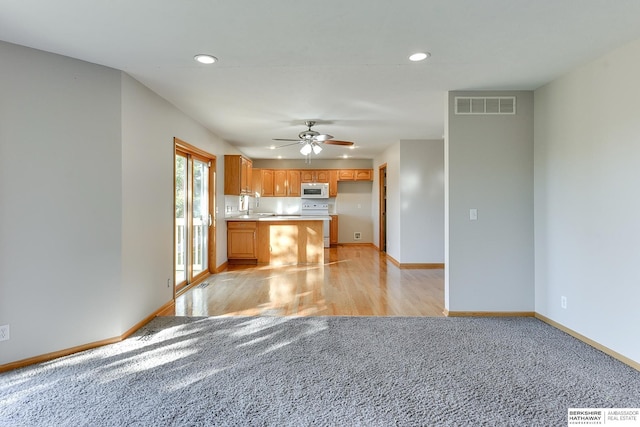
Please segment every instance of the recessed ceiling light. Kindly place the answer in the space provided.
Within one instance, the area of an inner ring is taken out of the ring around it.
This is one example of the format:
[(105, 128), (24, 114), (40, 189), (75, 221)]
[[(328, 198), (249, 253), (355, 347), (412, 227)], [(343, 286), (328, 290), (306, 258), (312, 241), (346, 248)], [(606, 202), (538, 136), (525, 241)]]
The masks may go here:
[(277, 147), (275, 145), (271, 145), (269, 148), (272, 150), (273, 150)]
[(419, 53), (415, 53), (410, 56), (409, 57), (410, 60), (415, 62), (422, 61), (426, 59), (430, 56), (430, 53), (426, 52), (417, 52)]
[(345, 153), (342, 157), (345, 159), (347, 159), (349, 156), (346, 154)]
[(203, 64), (211, 64), (216, 63), (218, 59), (215, 57), (211, 55), (205, 54), (199, 54), (194, 56), (194, 60)]

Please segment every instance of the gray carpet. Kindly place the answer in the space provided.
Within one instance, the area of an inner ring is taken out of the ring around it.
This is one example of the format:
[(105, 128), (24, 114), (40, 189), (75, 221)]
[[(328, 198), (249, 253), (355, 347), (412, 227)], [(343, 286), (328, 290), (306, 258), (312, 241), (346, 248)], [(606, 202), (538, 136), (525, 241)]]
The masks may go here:
[(226, 318), (158, 318), (123, 342), (0, 375), (0, 426), (183, 426), (248, 425), (271, 426), (343, 425), (366, 426), (416, 425), (567, 426), (567, 407), (640, 407), (640, 372), (533, 318), (370, 318), (346, 317), (288, 318), (266, 317)]

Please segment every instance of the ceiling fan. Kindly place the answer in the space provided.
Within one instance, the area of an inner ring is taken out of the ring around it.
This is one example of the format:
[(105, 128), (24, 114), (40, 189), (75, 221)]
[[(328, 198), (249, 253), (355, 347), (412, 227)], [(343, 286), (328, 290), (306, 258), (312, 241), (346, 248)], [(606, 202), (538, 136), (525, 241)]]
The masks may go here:
[(315, 121), (304, 121), (308, 129), (299, 133), (298, 139), (290, 139), (274, 138), (275, 141), (295, 141), (294, 143), (282, 145), (275, 148), (279, 148), (299, 144), (301, 144), (300, 153), (306, 156), (310, 155), (312, 151), (316, 154), (319, 154), (322, 150), (321, 144), (348, 146), (353, 146), (355, 143), (348, 141), (334, 140), (332, 135), (326, 134), (321, 134), (318, 132), (311, 129), (316, 123)]

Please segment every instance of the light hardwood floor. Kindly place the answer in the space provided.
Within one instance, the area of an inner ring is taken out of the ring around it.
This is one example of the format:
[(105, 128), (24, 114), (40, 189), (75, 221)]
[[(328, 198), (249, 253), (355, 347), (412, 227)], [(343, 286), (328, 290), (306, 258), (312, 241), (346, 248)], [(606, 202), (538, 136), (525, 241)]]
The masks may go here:
[(204, 282), (176, 298), (174, 316), (188, 316), (252, 315), (311, 316), (443, 316), (444, 304), (444, 271), (440, 269), (399, 269), (374, 247), (360, 246), (340, 246), (336, 248), (326, 249), (324, 265), (230, 267), (223, 272), (210, 276)]

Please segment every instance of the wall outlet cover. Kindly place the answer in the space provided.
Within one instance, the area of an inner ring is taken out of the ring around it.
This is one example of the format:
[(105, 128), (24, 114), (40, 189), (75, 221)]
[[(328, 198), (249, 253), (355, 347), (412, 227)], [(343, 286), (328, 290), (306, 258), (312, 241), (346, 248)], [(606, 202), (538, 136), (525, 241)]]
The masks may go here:
[(8, 324), (6, 325), (0, 325), (0, 341), (5, 341), (10, 339), (10, 329)]

